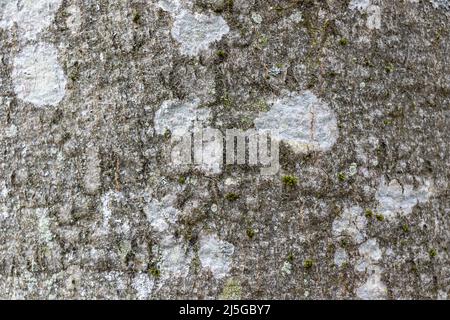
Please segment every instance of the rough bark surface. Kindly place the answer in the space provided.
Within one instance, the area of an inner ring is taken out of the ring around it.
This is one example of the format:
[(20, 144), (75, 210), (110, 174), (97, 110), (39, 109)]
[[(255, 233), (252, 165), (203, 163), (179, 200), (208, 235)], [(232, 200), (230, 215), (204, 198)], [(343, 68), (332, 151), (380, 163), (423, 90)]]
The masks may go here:
[[(0, 0), (0, 298), (116, 298), (139, 299), (181, 298), (370, 299), (447, 299), (450, 290), (449, 149), (450, 63), (450, 2), (446, 0), (191, 0)], [(284, 128), (280, 135), (280, 172), (272, 176), (262, 176), (258, 167), (230, 165), (210, 170), (200, 167), (181, 169), (171, 165), (172, 135), (186, 133), (186, 122), (200, 117), (204, 125), (222, 130)]]

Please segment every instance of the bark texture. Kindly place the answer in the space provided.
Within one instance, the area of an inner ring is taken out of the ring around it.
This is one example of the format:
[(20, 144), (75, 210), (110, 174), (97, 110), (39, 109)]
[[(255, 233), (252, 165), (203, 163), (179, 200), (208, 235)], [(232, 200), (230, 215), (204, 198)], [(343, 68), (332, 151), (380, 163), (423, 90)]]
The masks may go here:
[[(0, 0), (0, 298), (116, 298), (139, 299), (181, 298), (370, 299), (447, 299), (450, 288), (449, 156), (450, 54), (450, 2), (446, 0), (191, 0)], [(174, 136), (183, 135), (194, 118), (215, 129), (283, 129), (280, 135), (280, 172), (264, 177), (258, 167), (229, 165), (209, 169), (202, 167), (179, 168), (170, 164)]]

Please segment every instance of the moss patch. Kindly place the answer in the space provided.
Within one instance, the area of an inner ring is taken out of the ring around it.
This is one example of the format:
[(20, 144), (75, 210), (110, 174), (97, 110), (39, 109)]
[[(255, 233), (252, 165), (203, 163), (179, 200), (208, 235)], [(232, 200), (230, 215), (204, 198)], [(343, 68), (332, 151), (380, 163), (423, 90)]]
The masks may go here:
[(311, 259), (308, 259), (304, 261), (303, 265), (305, 269), (311, 269), (313, 267), (314, 263)]
[(252, 228), (248, 228), (246, 231), (246, 233), (248, 237), (248, 238), (252, 239), (254, 238), (256, 234), (254, 229)]
[(236, 279), (232, 278), (229, 278), (225, 284), (221, 294), (220, 294), (219, 298), (225, 300), (237, 300), (241, 299), (242, 294), (242, 290), (240, 282)]
[(154, 266), (153, 266), (148, 269), (148, 274), (155, 278), (159, 278), (161, 276), (161, 272), (160, 269)]
[(282, 177), (282, 182), (287, 186), (288, 186), (292, 187), (297, 185), (298, 183), (298, 178), (294, 176), (290, 175), (287, 175)]
[(239, 195), (235, 193), (231, 192), (225, 195), (225, 199), (231, 202), (233, 202), (239, 199)]

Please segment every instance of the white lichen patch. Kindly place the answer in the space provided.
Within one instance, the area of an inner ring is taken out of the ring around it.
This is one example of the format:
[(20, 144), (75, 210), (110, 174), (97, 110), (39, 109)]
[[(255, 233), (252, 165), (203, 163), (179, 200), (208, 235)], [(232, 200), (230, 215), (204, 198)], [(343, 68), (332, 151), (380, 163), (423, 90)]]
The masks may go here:
[(66, 24), (69, 29), (71, 30), (72, 34), (76, 34), (79, 30), (81, 26), (81, 12), (79, 6), (75, 5), (69, 5), (66, 10), (68, 14), (68, 16), (66, 20)]
[(17, 24), (19, 30), (18, 34), (22, 39), (29, 40), (36, 39), (38, 34), (52, 23), (55, 15), (63, 0), (0, 0), (0, 11), (1, 13), (0, 28), (10, 28)]
[(261, 15), (255, 12), (252, 12), (251, 17), (252, 21), (257, 24), (261, 24), (261, 23), (263, 19)]
[(109, 230), (110, 222), (112, 215), (112, 201), (121, 201), (123, 198), (123, 194), (119, 192), (114, 191), (110, 191), (106, 193), (101, 197), (101, 200), (100, 211), (102, 218), (102, 229), (98, 231), (103, 234), (108, 232)]
[(10, 138), (12, 138), (16, 136), (17, 134), (17, 127), (13, 124), (9, 126), (4, 128), (4, 136)]
[(285, 142), (291, 146), (295, 152), (306, 152), (311, 150), (326, 151), (330, 149), (335, 143), (338, 137), (338, 132), (337, 121), (335, 113), (330, 109), (328, 105), (319, 100), (312, 92), (307, 91), (301, 94), (291, 94), (274, 102), (272, 108), (268, 112), (263, 114), (254, 121), (256, 129), (264, 131), (269, 130), (274, 138)]
[(80, 266), (69, 266), (65, 272), (65, 278), (66, 276), (65, 284), (65, 288), (68, 290), (75, 290), (77, 289), (82, 277), (82, 272), (79, 267)]
[(386, 285), (382, 282), (381, 277), (381, 272), (376, 271), (371, 275), (370, 275), (364, 284), (356, 289), (356, 294), (358, 298), (365, 300), (381, 300), (387, 298), (387, 289)]
[(24, 101), (32, 103), (37, 106), (56, 105), (63, 99), (65, 94), (66, 78), (62, 69), (58, 62), (57, 50), (53, 46), (44, 43), (40, 43), (36, 45), (30, 45), (23, 48), (14, 59), (13, 65), (12, 78), (14, 86), (14, 90), (18, 98)]
[(448, 300), (448, 293), (442, 290), (439, 290), (437, 294), (437, 300)]
[(334, 220), (332, 226), (332, 233), (334, 237), (344, 237), (346, 236), (352, 238), (355, 242), (359, 243), (363, 241), (365, 237), (365, 228), (368, 220), (364, 217), (362, 208), (355, 206), (350, 208), (345, 208), (339, 217)]
[(294, 11), (294, 13), (289, 16), (288, 19), (290, 21), (294, 23), (299, 23), (303, 21), (304, 20), (301, 12), (299, 11)]
[[(9, 210), (8, 209), (6, 205), (0, 202), (0, 232), (4, 232), (4, 226), (1, 225), (3, 222), (7, 220), (10, 216)], [(0, 197), (1, 195), (1, 190), (0, 192)]]
[(450, 10), (450, 1), (448, 0), (430, 0), (434, 8), (442, 8)]
[(161, 279), (166, 280), (175, 277), (186, 277), (189, 271), (191, 262), (193, 257), (192, 251), (183, 243), (177, 240), (173, 237), (169, 235), (165, 237), (159, 244), (160, 256), (160, 261), (159, 266), (161, 273)]
[(192, 56), (198, 55), (203, 50), (208, 49), (209, 45), (214, 42), (219, 41), (223, 36), (227, 34), (230, 30), (225, 20), (221, 16), (200, 14), (198, 13), (192, 13), (186, 10), (182, 10), (178, 15), (177, 13), (171, 32), (172, 36), (181, 46), (181, 52), (187, 55)]
[(202, 151), (201, 149), (202, 157), (202, 161), (200, 166), (199, 166), (201, 170), (208, 174), (218, 174), (222, 172), (223, 152), (223, 141), (222, 135), (219, 131), (211, 129), (203, 129), (202, 146)]
[(191, 9), (191, 1), (165, 0), (160, 0), (157, 5), (162, 9), (170, 13), (175, 20), (172, 26), (171, 33), (172, 36), (180, 45), (182, 53), (191, 56), (197, 55), (203, 50), (208, 49), (209, 45), (219, 40), (230, 31), (229, 27), (225, 20), (220, 16), (212, 14), (207, 15), (198, 13), (193, 13)]
[(359, 254), (366, 259), (366, 260), (374, 263), (380, 261), (382, 257), (382, 253), (380, 249), (377, 240), (378, 239), (372, 238), (362, 244), (359, 248)]
[(367, 16), (366, 26), (371, 30), (377, 29), (381, 29), (381, 9), (379, 6), (373, 5), (368, 7), (367, 12), (368, 18)]
[(201, 237), (200, 242), (200, 248), (198, 253), (201, 264), (204, 269), (210, 270), (215, 278), (222, 278), (226, 276), (231, 269), (232, 257), (234, 253), (234, 246), (230, 243), (223, 241), (219, 239), (214, 235), (206, 235)]
[(335, 251), (334, 260), (334, 264), (339, 267), (340, 267), (345, 264), (348, 260), (348, 255), (345, 249), (341, 248), (339, 248)]
[(3, 180), (0, 184), (0, 198), (2, 198), (6, 199), (7, 195), (8, 197), (9, 191), (6, 186), (6, 184)]
[(347, 171), (347, 175), (350, 177), (355, 176), (358, 172), (358, 168), (356, 163), (352, 163), (349, 167)]
[(188, 274), (193, 256), (193, 252), (182, 240), (174, 238), (172, 235), (173, 228), (180, 213), (177, 209), (173, 207), (176, 197), (175, 195), (168, 195), (160, 200), (154, 199), (143, 209), (150, 224), (157, 233), (160, 240), (157, 246), (153, 248), (153, 253), (157, 258), (157, 265), (160, 275), (159, 288), (166, 282), (175, 277), (184, 277)]
[(355, 148), (357, 160), (362, 164), (369, 166), (376, 166), (378, 163), (378, 159), (376, 151), (379, 146), (379, 138), (372, 136), (367, 137), (358, 137), (358, 143)]
[[(179, 0), (159, 0), (158, 3), (158, 7), (165, 11), (166, 11), (172, 14), (176, 14), (177, 13), (182, 9), (182, 5)], [(191, 3), (188, 1), (186, 2), (185, 0), (185, 6), (189, 4)]]
[(292, 264), (290, 262), (286, 261), (283, 264), (282, 268), (281, 269), (282, 273), (284, 273), (286, 275), (290, 275), (292, 272)]
[(355, 267), (355, 271), (367, 273), (369, 275), (365, 283), (356, 289), (356, 294), (359, 298), (364, 300), (385, 299), (387, 295), (387, 290), (386, 285), (382, 282), (381, 277), (383, 271), (379, 264), (382, 258), (382, 252), (378, 244), (377, 239), (371, 238), (360, 245), (358, 250), (359, 254), (359, 259)]
[(359, 11), (367, 10), (367, 9), (371, 4), (372, 6), (372, 0), (352, 0), (349, 4), (349, 9), (354, 10), (361, 10)]
[(352, 0), (349, 5), (349, 9), (353, 10), (357, 10), (364, 14), (368, 15), (367, 16), (366, 26), (371, 30), (376, 29), (381, 29), (381, 9), (378, 5), (374, 5), (372, 0)]
[(154, 280), (149, 277), (146, 273), (142, 273), (135, 276), (132, 281), (132, 286), (136, 291), (136, 293), (137, 299), (142, 300), (148, 299), (150, 296), (154, 286)]
[(156, 231), (160, 232), (164, 232), (168, 230), (171, 224), (175, 224), (180, 212), (176, 208), (172, 207), (175, 197), (170, 195), (168, 195), (160, 201), (153, 199), (144, 210), (145, 213), (150, 224)]
[(53, 235), (50, 228), (50, 219), (48, 214), (48, 210), (45, 208), (39, 208), (35, 210), (35, 212), (37, 219), (38, 233), (39, 231), (39, 237), (41, 241), (46, 243), (50, 242), (53, 238)]
[(380, 261), (382, 257), (382, 253), (380, 249), (377, 241), (375, 238), (371, 238), (359, 246), (359, 249), (358, 249), (360, 257), (357, 264), (356, 263), (355, 269), (360, 272), (364, 272), (368, 270), (372, 270), (374, 265)]
[(207, 121), (210, 117), (210, 111), (207, 109), (198, 108), (199, 100), (186, 101), (174, 100), (168, 100), (163, 102), (159, 110), (155, 114), (154, 124), (156, 133), (162, 135), (168, 130), (170, 131), (172, 136), (181, 137), (193, 129), (195, 120), (201, 123)]
[(397, 213), (401, 215), (407, 215), (411, 213), (414, 206), (419, 203), (423, 203), (427, 201), (433, 193), (432, 182), (425, 180), (418, 188), (414, 188), (414, 186), (407, 184), (400, 184), (398, 180), (392, 180), (388, 183), (382, 178), (375, 196), (378, 202), (379, 202), (378, 211), (388, 218), (393, 218)]
[(94, 194), (100, 189), (101, 185), (101, 175), (100, 160), (97, 149), (93, 147), (89, 147), (86, 153), (86, 165), (84, 179), (84, 185), (85, 189), (88, 194)]

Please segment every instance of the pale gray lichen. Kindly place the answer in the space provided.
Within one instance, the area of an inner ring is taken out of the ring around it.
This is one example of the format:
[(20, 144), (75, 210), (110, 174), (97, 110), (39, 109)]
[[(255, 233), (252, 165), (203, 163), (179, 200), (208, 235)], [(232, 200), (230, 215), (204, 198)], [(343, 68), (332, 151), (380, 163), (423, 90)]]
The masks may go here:
[(0, 0), (0, 28), (10, 28), (17, 24), (19, 31), (19, 35), (21, 39), (30, 40), (35, 40), (39, 33), (49, 26), (52, 22), (56, 13), (63, 1), (61, 0)]
[(155, 132), (161, 135), (165, 134), (168, 129), (173, 136), (181, 137), (194, 128), (194, 120), (204, 124), (210, 117), (210, 111), (205, 108), (198, 108), (200, 102), (197, 98), (189, 101), (171, 100), (164, 101), (161, 106), (155, 114), (154, 125), (155, 123)]
[(300, 11), (294, 11), (294, 13), (288, 17), (288, 21), (289, 20), (294, 23), (299, 23), (303, 21), (304, 21), (302, 14)]
[(158, 248), (160, 252), (160, 261), (158, 265), (160, 269), (162, 279), (165, 280), (169, 279), (173, 277), (186, 277), (189, 271), (191, 262), (193, 258), (193, 254), (192, 250), (188, 248), (186, 244), (170, 235), (166, 235), (160, 242)]
[(123, 194), (114, 190), (109, 190), (109, 191), (102, 195), (101, 200), (100, 207), (100, 211), (102, 218), (102, 222), (101, 227), (96, 231), (100, 234), (105, 234), (109, 233), (110, 229), (110, 223), (112, 216), (113, 213), (111, 207), (112, 209), (112, 201), (116, 201), (120, 202), (123, 198)]
[(381, 28), (381, 9), (379, 5), (374, 5), (372, 0), (352, 0), (349, 4), (349, 9), (354, 10), (358, 10), (362, 13), (367, 14), (367, 19), (366, 24), (367, 28), (372, 30)]
[(156, 231), (160, 232), (164, 232), (168, 230), (170, 225), (175, 223), (180, 213), (177, 209), (172, 206), (175, 199), (175, 197), (171, 195), (168, 195), (160, 201), (153, 199), (144, 209), (144, 211), (150, 224)]
[(203, 50), (208, 49), (209, 45), (214, 42), (219, 41), (223, 36), (229, 32), (229, 28), (226, 22), (222, 17), (214, 15), (207, 15), (196, 13), (192, 13), (188, 11), (181, 11), (175, 18), (171, 33), (174, 39), (180, 43), (181, 47), (181, 52), (190, 56), (198, 55)]
[(380, 261), (382, 257), (382, 253), (380, 249), (376, 238), (372, 238), (367, 240), (359, 246), (358, 251), (359, 251), (360, 259), (356, 265), (355, 268), (357, 271), (362, 272), (366, 271), (369, 267), (369, 270), (372, 266)]
[(225, 20), (220, 16), (212, 14), (206, 15), (190, 11), (190, 2), (181, 3), (180, 1), (172, 0), (159, 0), (158, 6), (172, 15), (175, 20), (172, 27), (171, 32), (173, 38), (180, 43), (182, 53), (191, 56), (197, 55), (203, 50), (207, 49), (211, 43), (218, 41), (230, 30)]
[(84, 185), (87, 193), (91, 194), (95, 194), (99, 190), (101, 186), (101, 175), (100, 160), (97, 148), (90, 146), (86, 153), (86, 166), (84, 180)]
[(41, 241), (48, 243), (53, 239), (53, 235), (51, 231), (50, 224), (50, 218), (48, 214), (48, 209), (46, 208), (38, 208), (34, 210), (34, 211), (36, 215), (37, 219), (39, 233)]
[(145, 300), (150, 298), (152, 291), (154, 287), (154, 280), (150, 278), (148, 274), (146, 273), (139, 273), (133, 278), (132, 282), (132, 286), (136, 291), (136, 295), (137, 299), (141, 300)]
[(334, 261), (335, 265), (339, 267), (343, 266), (348, 260), (348, 255), (345, 249), (341, 248), (337, 248), (336, 252), (335, 250)]
[(314, 150), (321, 151), (327, 151), (334, 145), (338, 137), (338, 131), (336, 115), (330, 107), (319, 99), (310, 91), (306, 91), (300, 94), (291, 93), (274, 101), (273, 105), (269, 111), (260, 115), (254, 122), (257, 129), (262, 131), (271, 130), (273, 138), (283, 141), (290, 145), (295, 152), (305, 152)]
[(282, 71), (281, 70), (281, 69), (276, 66), (274, 66), (268, 71), (269, 75), (274, 76), (274, 77), (280, 75)]
[(450, 10), (450, 1), (448, 0), (430, 0), (432, 4), (435, 8), (443, 8), (449, 10)]
[(226, 276), (229, 272), (231, 268), (232, 257), (234, 252), (234, 247), (231, 243), (221, 240), (215, 235), (203, 235), (200, 240), (200, 248), (198, 253), (201, 264), (204, 269), (211, 271), (214, 277), (218, 278), (222, 278)]
[(338, 237), (347, 236), (351, 238), (358, 243), (364, 240), (365, 236), (365, 228), (367, 223), (367, 219), (363, 216), (363, 209), (357, 206), (354, 206), (349, 208), (345, 208), (339, 217), (334, 220), (332, 226), (332, 233), (334, 237)]
[[(163, 10), (168, 12), (172, 14), (174, 14), (178, 13), (183, 6), (182, 5), (179, 0), (159, 0), (158, 2), (158, 6)], [(184, 1), (183, 5), (185, 6), (190, 4), (192, 2), (188, 1)]]
[(251, 17), (253, 22), (257, 24), (261, 24), (261, 23), (263, 19), (261, 15), (255, 12), (252, 12)]
[(61, 67), (58, 62), (58, 54), (56, 49), (51, 45), (44, 43), (40, 43), (36, 45), (29, 45), (23, 48), (14, 59), (13, 66), (12, 78), (14, 85), (14, 90), (19, 98), (40, 107), (48, 105), (55, 106), (65, 97), (65, 87), (67, 82), (66, 77)]
[(349, 9), (355, 10), (356, 9), (361, 11), (365, 10), (372, 4), (372, 0), (352, 0), (349, 4)]
[(432, 183), (428, 180), (424, 180), (422, 184), (417, 188), (409, 184), (402, 184), (396, 179), (387, 182), (385, 178), (382, 178), (376, 194), (376, 198), (379, 203), (378, 211), (387, 217), (392, 218), (397, 214), (403, 215), (407, 215), (411, 213), (413, 208), (419, 203), (424, 203), (429, 199), (433, 192), (433, 188)]
[(70, 29), (73, 34), (76, 34), (80, 30), (82, 22), (80, 7), (74, 4), (67, 7), (68, 18), (67, 16), (66, 23), (67, 27)]
[(382, 279), (382, 275), (383, 269), (379, 266), (382, 256), (382, 252), (379, 247), (377, 239), (371, 238), (360, 245), (358, 249), (360, 257), (355, 267), (355, 271), (361, 272), (365, 272), (368, 276), (364, 284), (363, 284), (356, 289), (356, 294), (360, 299), (369, 300), (373, 300), (386, 299), (387, 295), (387, 288)]
[(369, 276), (365, 283), (356, 289), (356, 293), (357, 297), (363, 300), (383, 300), (387, 298), (387, 289), (386, 285), (382, 281), (380, 272), (375, 272)]
[(289, 261), (285, 261), (283, 264), (281, 269), (282, 273), (287, 276), (291, 274), (292, 272), (292, 265)]

